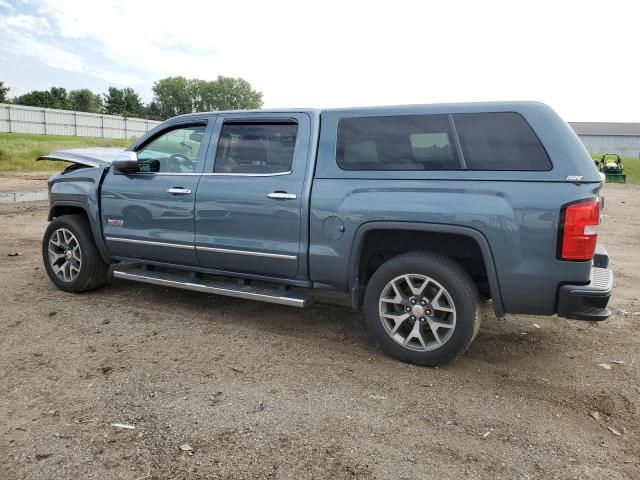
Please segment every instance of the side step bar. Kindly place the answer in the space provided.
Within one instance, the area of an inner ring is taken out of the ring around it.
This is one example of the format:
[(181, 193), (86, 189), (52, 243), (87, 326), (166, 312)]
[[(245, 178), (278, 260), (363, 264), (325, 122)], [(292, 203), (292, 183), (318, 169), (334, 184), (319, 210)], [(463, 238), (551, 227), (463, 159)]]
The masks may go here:
[(182, 275), (145, 269), (140, 267), (132, 267), (125, 269), (113, 271), (114, 277), (129, 280), (156, 285), (172, 287), (201, 292), (228, 296), (296, 307), (303, 308), (310, 303), (308, 298), (292, 294), (284, 290), (257, 287), (246, 285), (240, 285), (219, 280), (208, 280), (189, 277)]

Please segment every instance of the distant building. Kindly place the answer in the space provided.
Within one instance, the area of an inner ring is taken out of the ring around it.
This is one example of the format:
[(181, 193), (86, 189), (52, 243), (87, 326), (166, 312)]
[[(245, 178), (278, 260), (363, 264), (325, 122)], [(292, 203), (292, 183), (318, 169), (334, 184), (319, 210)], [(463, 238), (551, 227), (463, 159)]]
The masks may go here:
[(569, 124), (578, 135), (587, 149), (592, 154), (596, 154), (613, 153), (628, 157), (640, 158), (640, 123), (618, 123), (596, 122), (570, 122)]

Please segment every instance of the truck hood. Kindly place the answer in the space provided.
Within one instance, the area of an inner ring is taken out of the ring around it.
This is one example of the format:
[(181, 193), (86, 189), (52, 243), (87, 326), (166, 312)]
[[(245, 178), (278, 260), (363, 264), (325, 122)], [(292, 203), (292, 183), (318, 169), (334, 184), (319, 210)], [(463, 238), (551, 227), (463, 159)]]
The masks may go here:
[(90, 148), (84, 148), (60, 150), (39, 157), (36, 161), (45, 160), (62, 161), (80, 164), (91, 167), (108, 166), (117, 155), (125, 150), (125, 148), (109, 147), (111, 148), (101, 147), (94, 147)]

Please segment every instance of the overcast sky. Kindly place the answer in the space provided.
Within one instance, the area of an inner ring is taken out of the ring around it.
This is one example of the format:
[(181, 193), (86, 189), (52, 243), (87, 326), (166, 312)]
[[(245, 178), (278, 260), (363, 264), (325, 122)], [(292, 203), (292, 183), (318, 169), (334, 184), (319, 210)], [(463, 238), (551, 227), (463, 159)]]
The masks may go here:
[(11, 95), (58, 85), (71, 89), (87, 87), (101, 93), (110, 85), (135, 88), (148, 102), (154, 80), (174, 75), (214, 80), (218, 75), (242, 77), (263, 93), (265, 107), (326, 107), (495, 100), (538, 100), (552, 105), (567, 121), (640, 121), (640, 1), (543, 1), (372, 1), (215, 1), (56, 0), (0, 0), (0, 79), (11, 86)]

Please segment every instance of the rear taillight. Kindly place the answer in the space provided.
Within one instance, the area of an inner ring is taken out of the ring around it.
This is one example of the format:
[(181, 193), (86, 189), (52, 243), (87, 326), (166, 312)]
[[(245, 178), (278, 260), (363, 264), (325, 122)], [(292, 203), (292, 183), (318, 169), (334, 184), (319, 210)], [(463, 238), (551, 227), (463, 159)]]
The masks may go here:
[(588, 199), (567, 205), (564, 210), (563, 219), (561, 227), (561, 242), (560, 257), (562, 260), (585, 261), (593, 258), (597, 240), (597, 231), (599, 223), (600, 204), (598, 198)]

